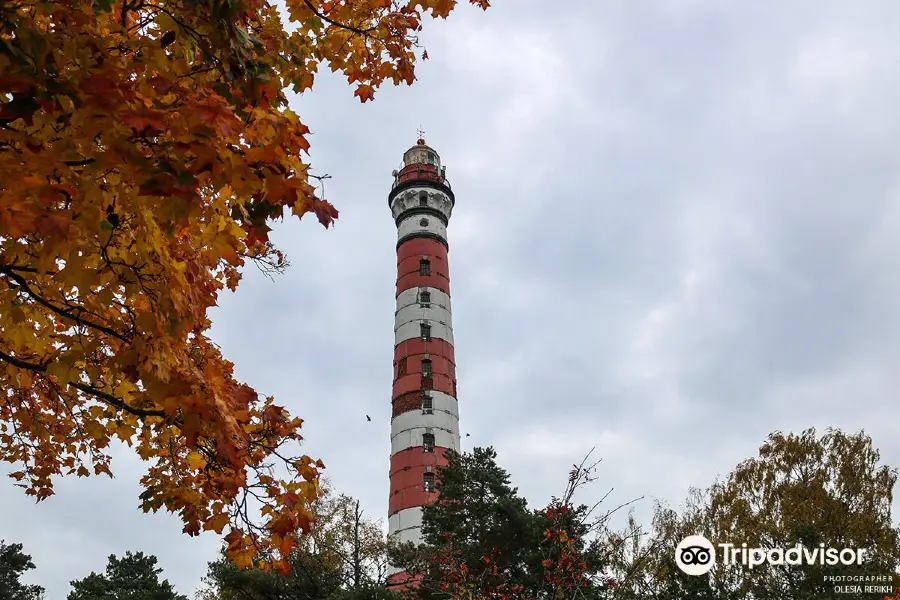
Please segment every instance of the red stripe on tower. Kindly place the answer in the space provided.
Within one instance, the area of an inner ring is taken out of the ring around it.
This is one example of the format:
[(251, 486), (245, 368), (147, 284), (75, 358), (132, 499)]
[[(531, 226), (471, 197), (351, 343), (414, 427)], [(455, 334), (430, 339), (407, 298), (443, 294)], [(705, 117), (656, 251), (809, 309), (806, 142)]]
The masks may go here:
[[(402, 168), (394, 173), (394, 183), (388, 199), (398, 231), (394, 366), (392, 403), (389, 519), (389, 536), (398, 541), (421, 543), (422, 507), (436, 500), (435, 481), (438, 467), (447, 464), (443, 454), (449, 449), (460, 451), (460, 440), (450, 295), (447, 229), (455, 199), (437, 153), (421, 139), (404, 154)], [(390, 581), (403, 588), (410, 583), (408, 574), (395, 570)]]

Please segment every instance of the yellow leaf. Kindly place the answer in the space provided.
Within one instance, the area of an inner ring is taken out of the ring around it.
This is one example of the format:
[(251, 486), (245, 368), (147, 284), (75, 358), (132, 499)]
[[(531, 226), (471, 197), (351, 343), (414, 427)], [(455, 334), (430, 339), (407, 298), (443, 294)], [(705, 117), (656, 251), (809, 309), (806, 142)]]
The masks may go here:
[(198, 451), (193, 451), (188, 454), (187, 460), (188, 464), (192, 470), (198, 470), (205, 467), (207, 461), (205, 459)]
[(223, 514), (218, 514), (211, 517), (205, 522), (203, 528), (208, 531), (214, 531), (218, 534), (221, 534), (225, 526), (231, 521), (227, 514), (221, 513)]
[(84, 429), (93, 439), (98, 440), (106, 437), (106, 430), (104, 426), (100, 423), (96, 421), (92, 421), (84, 424)]
[(252, 566), (255, 553), (252, 549), (247, 549), (235, 554), (232, 558), (233, 562), (238, 568), (245, 569)]
[(159, 325), (158, 318), (155, 314), (148, 312), (137, 314), (136, 320), (136, 324), (141, 331), (145, 333), (155, 333), (157, 330)]

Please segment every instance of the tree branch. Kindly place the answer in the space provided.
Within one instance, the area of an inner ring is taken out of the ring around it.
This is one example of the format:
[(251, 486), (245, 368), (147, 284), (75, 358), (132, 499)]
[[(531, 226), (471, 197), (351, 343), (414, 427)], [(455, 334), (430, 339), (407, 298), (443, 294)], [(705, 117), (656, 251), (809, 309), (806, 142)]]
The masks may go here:
[(108, 393), (91, 386), (77, 382), (69, 382), (68, 385), (104, 401), (109, 404), (136, 416), (145, 417), (158, 417), (165, 418), (166, 414), (164, 410), (149, 410), (132, 407), (120, 399)]
[(75, 315), (68, 311), (54, 305), (33, 291), (29, 286), (27, 280), (20, 275), (13, 272), (11, 268), (4, 266), (0, 268), (0, 273), (2, 273), (17, 283), (19, 288), (26, 292), (29, 296), (39, 304), (50, 310), (55, 314), (59, 316), (73, 321), (81, 325), (101, 331), (126, 343), (130, 343), (130, 340), (115, 330), (100, 324), (89, 321)]
[(21, 369), (42, 372), (46, 371), (46, 365), (35, 363), (30, 363), (16, 358), (1, 351), (0, 352), (0, 359), (1, 359)]
[(356, 33), (365, 37), (369, 37), (374, 28), (364, 30), (332, 20), (324, 14), (317, 10), (310, 0), (303, 0), (311, 12), (324, 21), (331, 25)]
[[(93, 386), (78, 382), (68, 382), (68, 385), (107, 403), (119, 409), (139, 417), (157, 417), (164, 418), (167, 416), (164, 410), (150, 410), (137, 408), (130, 405), (118, 398)], [(46, 373), (47, 369), (47, 365), (27, 362), (0, 351), (0, 359), (16, 367), (23, 369), (41, 373)]]

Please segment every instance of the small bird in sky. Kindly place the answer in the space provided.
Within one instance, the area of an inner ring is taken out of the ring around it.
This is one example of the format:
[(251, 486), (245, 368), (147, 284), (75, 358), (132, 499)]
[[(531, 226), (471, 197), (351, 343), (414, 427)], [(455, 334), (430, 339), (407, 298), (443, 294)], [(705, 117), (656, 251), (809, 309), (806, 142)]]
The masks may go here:
[(371, 422), (372, 420), (370, 416), (368, 415), (366, 415), (366, 417), (367, 421)]
[(468, 433), (467, 432), (466, 437), (470, 437), (470, 434)]

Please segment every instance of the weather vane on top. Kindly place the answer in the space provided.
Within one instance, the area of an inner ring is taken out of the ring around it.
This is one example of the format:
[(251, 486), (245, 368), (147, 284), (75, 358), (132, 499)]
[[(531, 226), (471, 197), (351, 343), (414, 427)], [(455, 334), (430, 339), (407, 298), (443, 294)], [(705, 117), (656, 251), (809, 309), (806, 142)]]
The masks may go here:
[(424, 139), (424, 133), (425, 133), (420, 126), (417, 130), (417, 134), (419, 139)]

